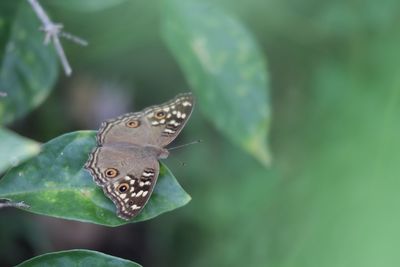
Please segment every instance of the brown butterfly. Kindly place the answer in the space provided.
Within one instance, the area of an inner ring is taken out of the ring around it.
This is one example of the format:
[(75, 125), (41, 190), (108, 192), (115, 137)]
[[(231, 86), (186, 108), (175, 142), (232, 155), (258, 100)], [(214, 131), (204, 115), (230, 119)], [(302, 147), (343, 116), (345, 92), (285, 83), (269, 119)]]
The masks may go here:
[(91, 152), (85, 167), (91, 174), (94, 180), (103, 190), (106, 196), (114, 202), (117, 208), (117, 215), (122, 218), (128, 220), (137, 215), (144, 207), (151, 195), (159, 173), (159, 164), (158, 159), (168, 158), (169, 153), (165, 146), (174, 140), (190, 117), (194, 104), (194, 99), (191, 93), (184, 93), (163, 104), (149, 107), (139, 112), (129, 113), (102, 123), (97, 135), (97, 147)]

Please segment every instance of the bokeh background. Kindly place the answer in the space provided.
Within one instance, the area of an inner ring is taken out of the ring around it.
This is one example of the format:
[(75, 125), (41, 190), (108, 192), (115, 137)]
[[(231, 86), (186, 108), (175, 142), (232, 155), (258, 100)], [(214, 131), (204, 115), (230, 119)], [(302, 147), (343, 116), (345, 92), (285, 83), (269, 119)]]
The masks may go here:
[[(200, 139), (205, 142), (174, 151), (165, 162), (192, 198), (188, 205), (148, 221), (112, 228), (46, 217), (10, 209), (0, 211), (0, 266), (9, 266), (45, 252), (77, 248), (88, 248), (134, 261), (146, 266), (210, 266), (337, 267), (400, 266), (399, 194), (400, 108), (400, 2), (395, 0), (373, 1), (353, 1), (277, 0), (261, 1), (215, 0), (202, 2), (217, 6), (245, 27), (257, 43), (267, 67), (268, 85), (265, 89), (270, 98), (265, 100), (272, 113), (268, 142), (272, 156), (272, 163), (267, 167), (231, 141), (197, 108), (175, 144), (182, 144)], [(104, 119), (168, 100), (180, 92), (191, 90), (186, 77), (161, 36), (163, 1), (120, 0), (101, 5), (92, 0), (80, 6), (76, 1), (49, 1), (41, 1), (52, 18), (63, 23), (66, 30), (86, 39), (91, 44), (86, 48), (63, 40), (64, 47), (73, 68), (73, 75), (67, 78), (61, 71), (55, 87), (43, 104), (23, 118), (9, 125), (11, 129), (28, 138), (44, 142), (68, 132), (85, 129), (96, 129)]]

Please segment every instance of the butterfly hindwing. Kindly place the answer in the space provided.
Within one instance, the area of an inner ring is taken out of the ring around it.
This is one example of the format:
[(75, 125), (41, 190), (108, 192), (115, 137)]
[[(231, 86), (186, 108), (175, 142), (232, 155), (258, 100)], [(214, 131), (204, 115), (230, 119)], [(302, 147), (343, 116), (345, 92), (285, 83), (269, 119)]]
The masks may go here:
[(127, 151), (121, 150), (116, 149), (111, 146), (105, 146), (101, 147), (97, 147), (90, 153), (89, 158), (85, 165), (85, 168), (88, 169), (96, 183), (101, 186), (113, 180), (117, 180), (121, 179), (131, 166), (129, 166), (131, 159), (130, 155)]
[(131, 147), (119, 145), (108, 145), (95, 148), (91, 154), (86, 166), (92, 175), (96, 183), (102, 187), (105, 193), (114, 203), (117, 207), (117, 213), (121, 218), (128, 219), (136, 215), (144, 206), (147, 202), (152, 192), (159, 173), (159, 164), (156, 157), (150, 153), (146, 153), (141, 152), (141, 148), (136, 146)]
[(158, 176), (159, 170), (158, 162), (157, 161), (150, 167), (146, 167), (144, 168), (140, 177), (136, 177), (129, 173), (125, 175), (122, 179), (104, 186), (103, 190), (117, 206), (117, 212), (118, 216), (125, 219), (129, 219), (136, 216), (143, 208), (149, 199), (155, 185)]

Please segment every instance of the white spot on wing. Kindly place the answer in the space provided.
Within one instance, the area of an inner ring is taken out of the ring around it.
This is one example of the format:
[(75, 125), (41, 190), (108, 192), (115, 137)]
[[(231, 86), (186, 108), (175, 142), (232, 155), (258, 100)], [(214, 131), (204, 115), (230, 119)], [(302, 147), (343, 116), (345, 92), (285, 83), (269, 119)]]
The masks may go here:
[(176, 132), (170, 129), (164, 129), (164, 132), (169, 133), (173, 133)]
[(153, 173), (151, 173), (143, 172), (143, 176), (148, 177), (153, 176)]

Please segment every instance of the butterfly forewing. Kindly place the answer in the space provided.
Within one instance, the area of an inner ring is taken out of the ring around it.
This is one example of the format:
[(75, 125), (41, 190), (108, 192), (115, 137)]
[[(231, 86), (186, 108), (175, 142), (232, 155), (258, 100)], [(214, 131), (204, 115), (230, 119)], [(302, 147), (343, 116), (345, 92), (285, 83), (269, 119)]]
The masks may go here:
[(140, 112), (133, 113), (129, 113), (103, 123), (98, 133), (97, 140), (99, 145), (118, 142), (124, 142), (133, 144), (144, 145), (148, 144), (156, 146), (165, 146), (174, 140), (185, 124), (190, 116), (194, 105), (194, 100), (192, 94), (187, 93), (176, 96), (174, 99), (162, 104), (149, 107)]
[(191, 94), (181, 94), (172, 100), (159, 106), (155, 106), (148, 108), (144, 110), (146, 121), (151, 129), (151, 137), (153, 144), (158, 146), (163, 147), (167, 145), (173, 141), (182, 129), (186, 123), (192, 112), (194, 104), (194, 100)]

